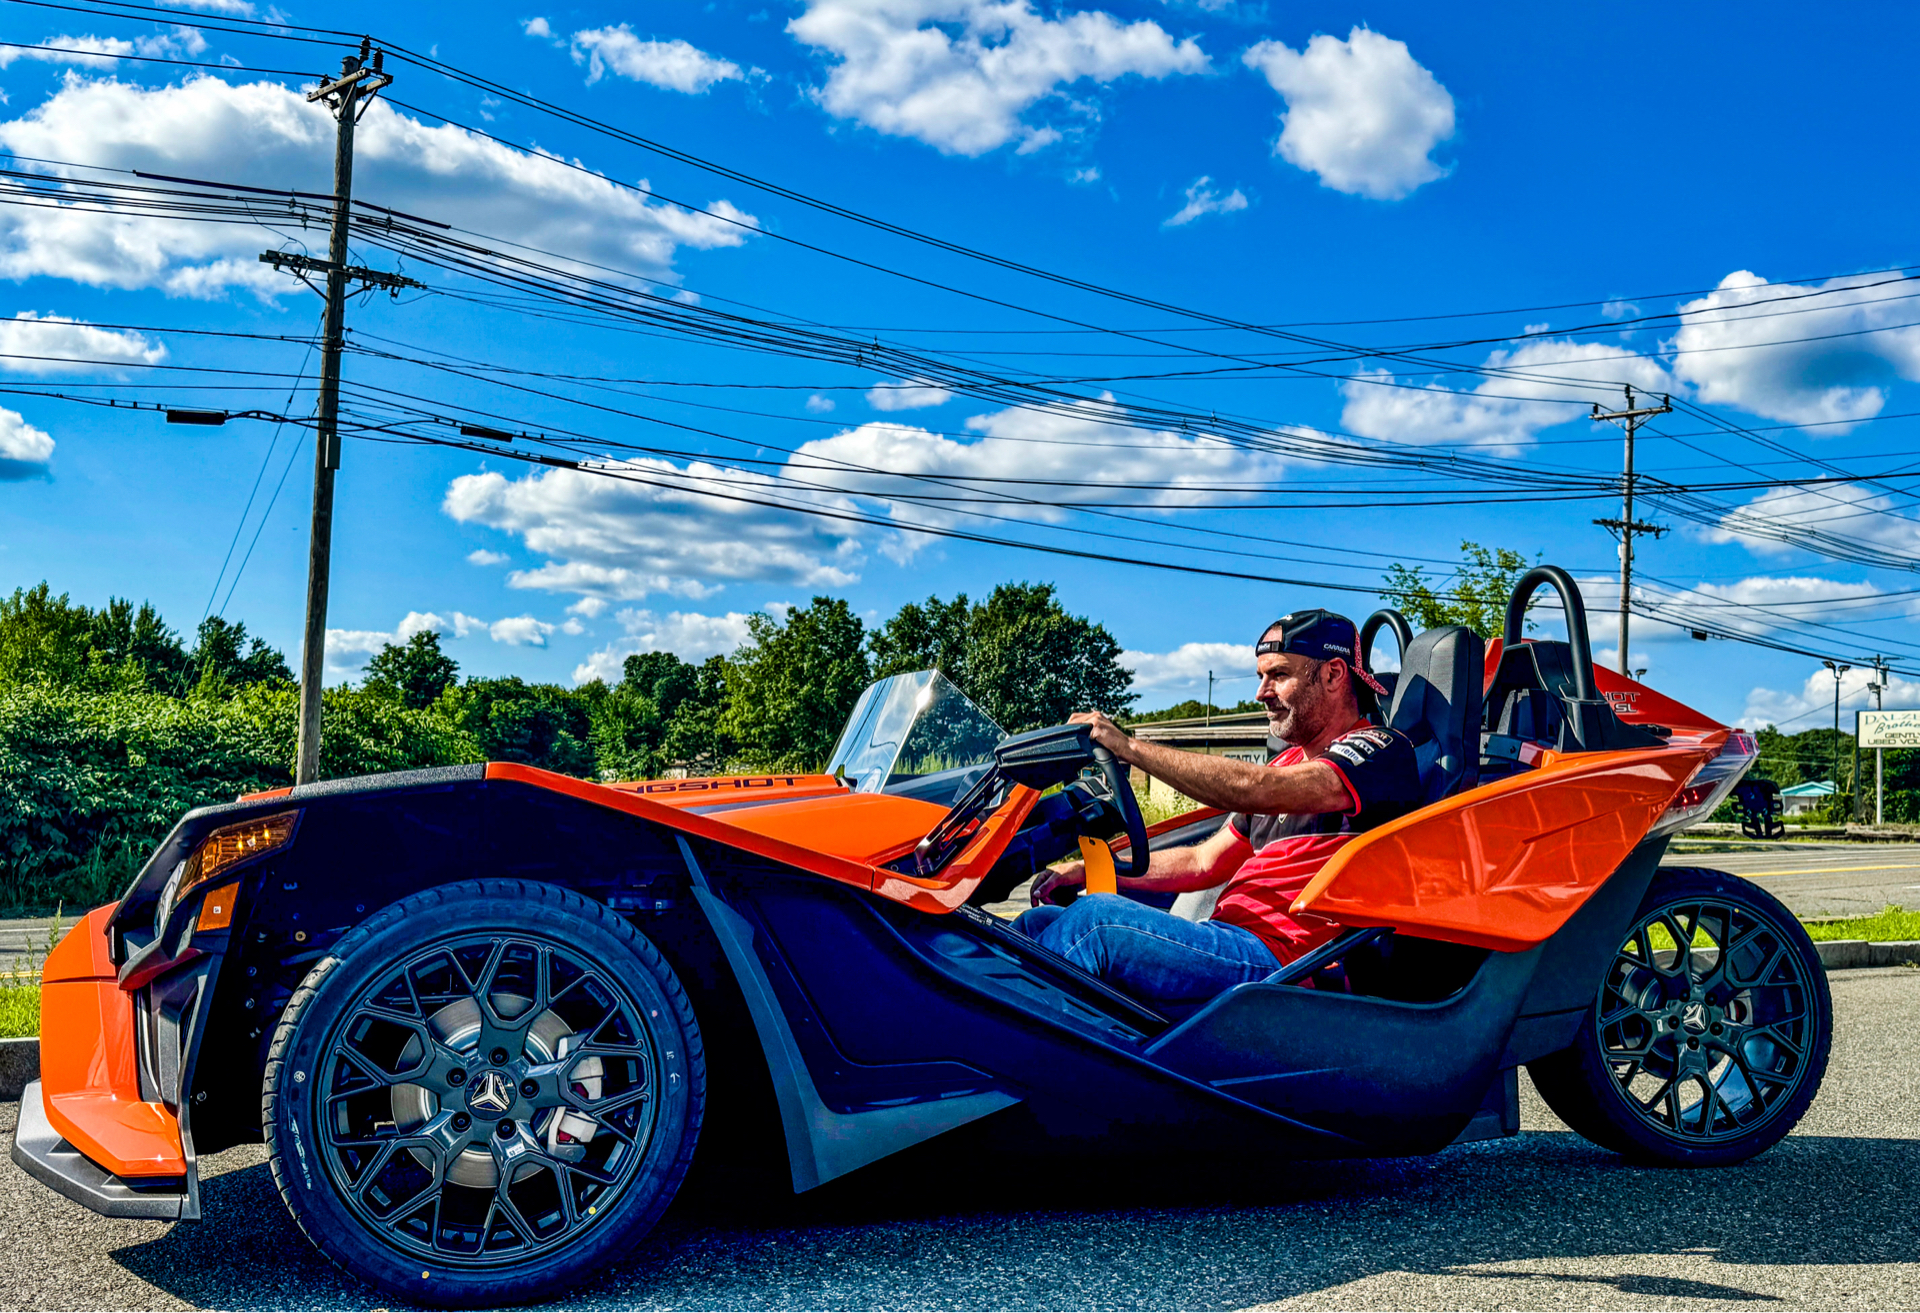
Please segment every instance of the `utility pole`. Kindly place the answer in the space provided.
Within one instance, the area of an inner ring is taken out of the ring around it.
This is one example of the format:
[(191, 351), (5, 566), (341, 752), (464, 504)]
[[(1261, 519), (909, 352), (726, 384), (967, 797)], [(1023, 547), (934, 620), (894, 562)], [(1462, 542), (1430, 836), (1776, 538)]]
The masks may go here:
[(1849, 664), (1836, 662), (1832, 660), (1823, 660), (1822, 664), (1833, 673), (1835, 680), (1834, 719), (1835, 742), (1833, 766), (1832, 770), (1833, 778), (1834, 799), (1837, 804), (1840, 757), (1839, 728), (1839, 718), (1842, 676), (1853, 668)]
[(1619, 632), (1618, 670), (1623, 676), (1630, 672), (1629, 643), (1631, 580), (1633, 556), (1632, 538), (1635, 533), (1651, 534), (1657, 538), (1667, 532), (1667, 527), (1635, 521), (1633, 507), (1635, 486), (1634, 441), (1638, 427), (1646, 418), (1671, 412), (1670, 399), (1664, 396), (1659, 407), (1636, 407), (1634, 389), (1628, 385), (1625, 390), (1626, 406), (1623, 410), (1603, 413), (1596, 402), (1592, 411), (1591, 420), (1621, 422), (1625, 430), (1625, 456), (1622, 486), (1623, 510), (1620, 519), (1597, 519), (1592, 523), (1618, 533), (1620, 543), (1621, 579), (1619, 605)]
[[(1882, 698), (1888, 684), (1890, 662), (1886, 658), (1876, 655), (1869, 659), (1875, 671), (1875, 682), (1869, 686), (1874, 698), (1876, 711), (1882, 710)], [(1876, 777), (1874, 822), (1876, 827), (1883, 825), (1884, 783), (1884, 748), (1876, 746), (1875, 751), (1875, 773)], [(1856, 753), (1858, 749), (1859, 734), (1856, 730)]]
[(278, 251), (261, 254), (261, 261), (305, 278), (310, 273), (325, 274), (322, 368), (316, 420), (316, 456), (306, 609), (301, 662), (296, 785), (312, 783), (318, 776), (335, 473), (341, 464), (338, 413), (345, 303), (352, 283), (384, 287), (396, 292), (403, 286), (422, 287), (416, 281), (348, 265), (354, 129), (375, 95), (394, 80), (382, 71), (383, 51), (370, 51), (370, 40), (363, 39), (358, 56), (345, 56), (339, 76), (307, 94), (309, 102), (324, 103), (334, 114), (338, 124), (334, 170), (334, 198), (328, 258), (324, 261)]

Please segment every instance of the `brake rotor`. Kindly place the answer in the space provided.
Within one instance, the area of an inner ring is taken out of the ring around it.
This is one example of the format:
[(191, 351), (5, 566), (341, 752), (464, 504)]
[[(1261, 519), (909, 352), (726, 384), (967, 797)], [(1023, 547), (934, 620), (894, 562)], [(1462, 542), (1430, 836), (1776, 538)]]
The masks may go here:
[[(470, 997), (447, 1004), (430, 1016), (426, 1024), (437, 1040), (457, 1052), (473, 1053), (482, 1024), (479, 1003)], [(397, 1133), (406, 1134), (422, 1126), (440, 1111), (440, 1095), (423, 1085), (404, 1083), (391, 1086), (391, 1110)], [(558, 1013), (548, 1010), (536, 1017), (527, 1029), (525, 1043), (528, 1056), (540, 1063), (560, 1060), (578, 1039)], [(491, 1152), (469, 1146), (450, 1163), (446, 1176), (448, 1183), (490, 1191), (498, 1184), (498, 1168)], [(591, 1119), (558, 1108), (544, 1110), (530, 1127), (541, 1140), (589, 1140), (598, 1127)], [(525, 1013), (534, 1001), (519, 995), (493, 994), (490, 1000), (501, 1016), (511, 1019)], [(402, 1069), (425, 1057), (420, 1039), (413, 1037), (398, 1057)], [(430, 1172), (432, 1160), (423, 1150), (408, 1150)], [(529, 1164), (518, 1176), (541, 1169)]]

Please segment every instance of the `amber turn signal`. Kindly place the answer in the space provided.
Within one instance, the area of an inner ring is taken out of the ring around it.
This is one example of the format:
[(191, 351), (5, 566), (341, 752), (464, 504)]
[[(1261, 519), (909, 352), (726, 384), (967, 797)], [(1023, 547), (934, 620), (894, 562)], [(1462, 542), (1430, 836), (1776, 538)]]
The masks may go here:
[(175, 895), (176, 903), (190, 891), (237, 864), (282, 848), (292, 841), (299, 811), (286, 811), (215, 830), (204, 839), (187, 863)]

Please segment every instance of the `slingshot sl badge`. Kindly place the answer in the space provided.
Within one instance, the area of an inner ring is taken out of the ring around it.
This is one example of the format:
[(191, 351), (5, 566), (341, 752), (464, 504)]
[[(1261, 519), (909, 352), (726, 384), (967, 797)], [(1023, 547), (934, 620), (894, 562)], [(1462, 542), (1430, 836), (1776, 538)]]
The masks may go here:
[(471, 1084), (467, 1102), (470, 1111), (487, 1116), (503, 1116), (512, 1105), (513, 1097), (512, 1091), (503, 1075), (496, 1071), (487, 1071)]

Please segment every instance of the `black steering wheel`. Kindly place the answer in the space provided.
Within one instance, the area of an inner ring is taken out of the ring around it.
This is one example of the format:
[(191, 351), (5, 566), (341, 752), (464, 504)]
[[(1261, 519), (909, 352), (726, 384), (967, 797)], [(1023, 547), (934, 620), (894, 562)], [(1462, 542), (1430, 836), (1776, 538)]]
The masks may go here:
[(1124, 860), (1116, 853), (1114, 860), (1116, 875), (1125, 879), (1145, 874), (1149, 860), (1147, 827), (1130, 783), (1128, 764), (1118, 759), (1107, 749), (1096, 743), (1091, 746), (1092, 760), (1104, 778), (1110, 792), (1112, 802), (1120, 812), (1129, 842), (1128, 853)]

